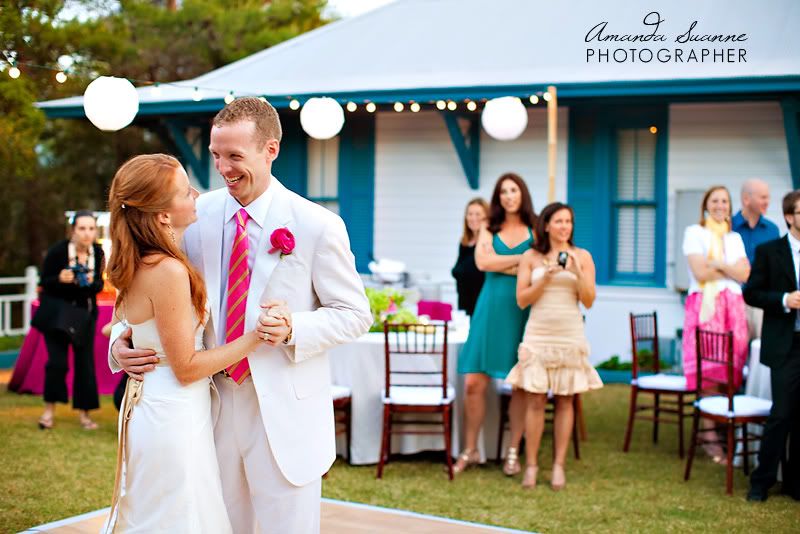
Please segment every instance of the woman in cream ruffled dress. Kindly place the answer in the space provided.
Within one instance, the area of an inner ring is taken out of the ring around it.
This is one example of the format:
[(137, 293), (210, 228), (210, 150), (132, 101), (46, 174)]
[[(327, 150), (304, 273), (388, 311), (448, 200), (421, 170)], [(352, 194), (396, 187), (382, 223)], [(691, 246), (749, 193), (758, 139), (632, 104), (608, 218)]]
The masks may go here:
[[(524, 488), (535, 487), (538, 470), (538, 452), (544, 425), (544, 415), (549, 391), (555, 396), (555, 454), (550, 486), (555, 490), (563, 488), (566, 482), (564, 466), (574, 418), (572, 399), (574, 394), (602, 387), (600, 377), (588, 361), (589, 346), (584, 333), (583, 318), (579, 303), (588, 309), (592, 305), (596, 295), (594, 262), (588, 251), (575, 247), (572, 240), (574, 214), (572, 208), (563, 203), (550, 203), (541, 213), (536, 225), (536, 238), (532, 249), (524, 254), (519, 267), (516, 295), (520, 308), (532, 307), (518, 353), (518, 362), (511, 370), (506, 381), (526, 392), (527, 408), (525, 419), (526, 463), (522, 484)], [(568, 253), (565, 267), (557, 263), (560, 252)]]

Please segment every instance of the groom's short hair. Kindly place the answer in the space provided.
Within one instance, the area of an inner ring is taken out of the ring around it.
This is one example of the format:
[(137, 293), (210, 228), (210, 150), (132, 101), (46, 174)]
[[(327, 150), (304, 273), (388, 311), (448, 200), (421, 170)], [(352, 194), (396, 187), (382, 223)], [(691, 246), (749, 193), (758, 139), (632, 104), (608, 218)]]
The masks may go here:
[(282, 136), (282, 130), (278, 114), (275, 108), (265, 99), (253, 97), (238, 98), (218, 112), (211, 123), (215, 126), (221, 126), (246, 121), (252, 121), (255, 126), (255, 135), (257, 143), (261, 148), (270, 139), (275, 139), (280, 143)]

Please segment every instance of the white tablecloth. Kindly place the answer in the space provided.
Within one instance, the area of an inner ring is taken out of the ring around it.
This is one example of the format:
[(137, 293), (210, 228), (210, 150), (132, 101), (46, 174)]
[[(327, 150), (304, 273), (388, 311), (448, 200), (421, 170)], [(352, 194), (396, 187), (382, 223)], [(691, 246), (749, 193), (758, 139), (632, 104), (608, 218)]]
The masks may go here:
[[(368, 333), (352, 343), (335, 347), (330, 352), (330, 358), (333, 383), (349, 387), (352, 392), (352, 435), (351, 440), (352, 464), (374, 464), (378, 462), (382, 428), (382, 406), (381, 391), (384, 386), (384, 333)], [(452, 437), (452, 455), (458, 455), (462, 441), (460, 435), (463, 395), (463, 376), (456, 374), (458, 355), (467, 337), (467, 329), (450, 330), (448, 334), (448, 380), (456, 389), (457, 400), (454, 407)], [(443, 438), (438, 436), (412, 435), (393, 435), (392, 453), (411, 454), (426, 450), (443, 450)], [(481, 439), (482, 455), (485, 459), (485, 450), (494, 456), (495, 452), (499, 411), (499, 402), (496, 390), (491, 388), (487, 395), (487, 414), (485, 424), (486, 443)], [(337, 453), (346, 457), (344, 435), (337, 438)]]
[[(750, 345), (750, 353), (747, 365), (748, 369), (747, 380), (745, 386), (745, 394), (756, 397), (771, 400), (771, 379), (770, 368), (760, 363), (760, 357), (761, 339), (754, 339)], [(762, 434), (762, 425), (748, 425), (748, 431), (759, 436)], [(749, 444), (749, 451), (758, 451), (761, 443), (757, 441)], [(757, 456), (751, 456), (751, 463), (753, 470), (758, 464), (758, 460)], [(737, 457), (734, 461), (734, 465), (738, 466), (742, 465), (742, 457)], [(736, 448), (737, 453), (743, 452), (743, 446), (740, 442)], [(779, 481), (781, 478), (780, 469), (779, 471)]]
[(770, 368), (760, 363), (760, 357), (761, 339), (755, 339), (751, 342), (750, 349), (750, 355), (748, 363), (748, 367), (749, 371), (745, 388), (745, 394), (766, 399), (771, 400), (771, 381)]

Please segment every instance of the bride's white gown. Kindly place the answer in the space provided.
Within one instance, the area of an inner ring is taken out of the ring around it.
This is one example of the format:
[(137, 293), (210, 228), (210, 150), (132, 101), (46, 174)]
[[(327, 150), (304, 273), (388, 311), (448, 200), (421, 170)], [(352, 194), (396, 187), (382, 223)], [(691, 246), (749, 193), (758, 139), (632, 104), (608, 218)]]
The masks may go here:
[[(138, 348), (151, 348), (163, 359), (155, 370), (146, 374), (138, 401), (133, 405), (126, 438), (121, 493), (114, 532), (226, 533), (232, 531), (224, 503), (213, 435), (212, 408), (213, 381), (207, 377), (184, 387), (179, 383), (167, 361), (156, 327), (155, 319), (131, 326), (133, 345)], [(203, 328), (198, 328), (195, 338), (195, 350), (203, 348)], [(124, 414), (121, 409), (120, 428)]]

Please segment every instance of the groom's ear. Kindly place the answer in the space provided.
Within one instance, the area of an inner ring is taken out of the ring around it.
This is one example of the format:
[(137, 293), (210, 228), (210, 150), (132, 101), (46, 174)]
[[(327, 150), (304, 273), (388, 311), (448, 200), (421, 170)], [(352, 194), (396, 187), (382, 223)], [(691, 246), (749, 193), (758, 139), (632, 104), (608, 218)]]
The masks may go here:
[(271, 138), (266, 142), (264, 150), (266, 155), (267, 161), (271, 163), (277, 158), (280, 150), (280, 144), (278, 140)]

